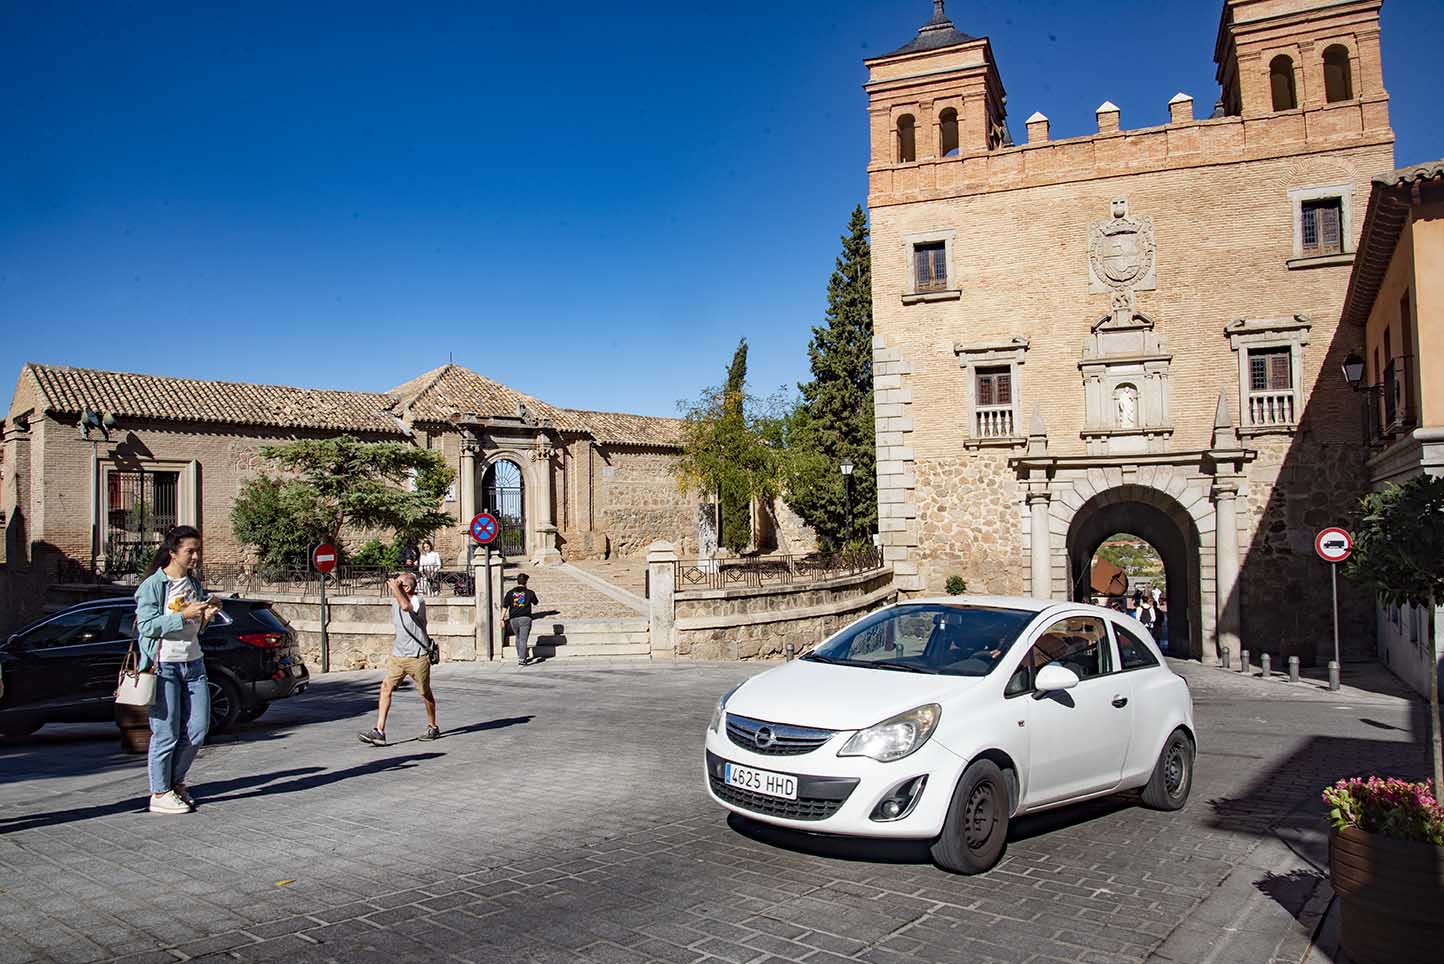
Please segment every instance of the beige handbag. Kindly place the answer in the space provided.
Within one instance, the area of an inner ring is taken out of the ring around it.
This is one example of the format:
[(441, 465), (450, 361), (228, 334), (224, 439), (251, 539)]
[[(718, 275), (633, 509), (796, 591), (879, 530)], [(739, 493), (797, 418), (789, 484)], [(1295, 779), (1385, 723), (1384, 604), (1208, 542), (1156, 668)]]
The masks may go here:
[(156, 689), (156, 673), (152, 670), (143, 672), (139, 670), (136, 647), (132, 645), (128, 651), (120, 672), (114, 700), (117, 704), (148, 707), (153, 703)]

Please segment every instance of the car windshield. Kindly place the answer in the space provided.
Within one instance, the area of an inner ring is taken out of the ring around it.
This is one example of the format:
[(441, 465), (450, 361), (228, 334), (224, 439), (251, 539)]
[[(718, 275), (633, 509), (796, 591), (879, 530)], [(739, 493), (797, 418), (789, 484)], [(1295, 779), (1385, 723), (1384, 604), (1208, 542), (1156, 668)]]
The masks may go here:
[(973, 677), (984, 677), (996, 666), (1036, 614), (1032, 611), (943, 604), (912, 604), (893, 607), (874, 613), (803, 657), (814, 661), (887, 670)]

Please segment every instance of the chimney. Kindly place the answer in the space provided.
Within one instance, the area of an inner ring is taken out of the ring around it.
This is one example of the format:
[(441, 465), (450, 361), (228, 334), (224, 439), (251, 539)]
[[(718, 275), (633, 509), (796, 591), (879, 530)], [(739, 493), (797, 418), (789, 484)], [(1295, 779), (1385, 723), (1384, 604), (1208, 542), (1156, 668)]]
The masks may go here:
[(1192, 122), (1194, 118), (1193, 111), (1193, 98), (1181, 92), (1175, 95), (1169, 102), (1169, 106), (1171, 117), (1170, 123), (1177, 124)]
[(1040, 144), (1048, 142), (1050, 125), (1049, 119), (1040, 112), (1035, 112), (1026, 120), (1027, 144)]
[(1120, 109), (1110, 101), (1106, 101), (1098, 107), (1096, 113), (1098, 128), (1098, 133), (1117, 133), (1120, 129), (1119, 123)]

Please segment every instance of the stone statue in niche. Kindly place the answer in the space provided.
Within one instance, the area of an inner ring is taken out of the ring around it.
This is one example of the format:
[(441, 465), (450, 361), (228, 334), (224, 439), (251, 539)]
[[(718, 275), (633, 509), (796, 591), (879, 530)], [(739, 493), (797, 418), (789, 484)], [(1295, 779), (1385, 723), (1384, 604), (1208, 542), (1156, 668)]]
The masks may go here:
[(1138, 392), (1135, 386), (1126, 383), (1117, 387), (1114, 392), (1114, 397), (1117, 416), (1117, 428), (1138, 428)]

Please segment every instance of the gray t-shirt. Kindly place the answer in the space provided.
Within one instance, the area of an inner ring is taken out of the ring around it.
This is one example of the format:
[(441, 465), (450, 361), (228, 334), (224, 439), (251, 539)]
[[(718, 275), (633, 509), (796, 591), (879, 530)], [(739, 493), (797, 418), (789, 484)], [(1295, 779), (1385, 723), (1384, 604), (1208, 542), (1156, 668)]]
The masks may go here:
[(422, 655), (429, 641), (426, 629), (425, 601), (418, 595), (410, 596), (411, 612), (403, 611), (399, 603), (393, 600), (391, 604), (391, 614), (395, 635), (393, 655), (400, 658), (414, 658)]

